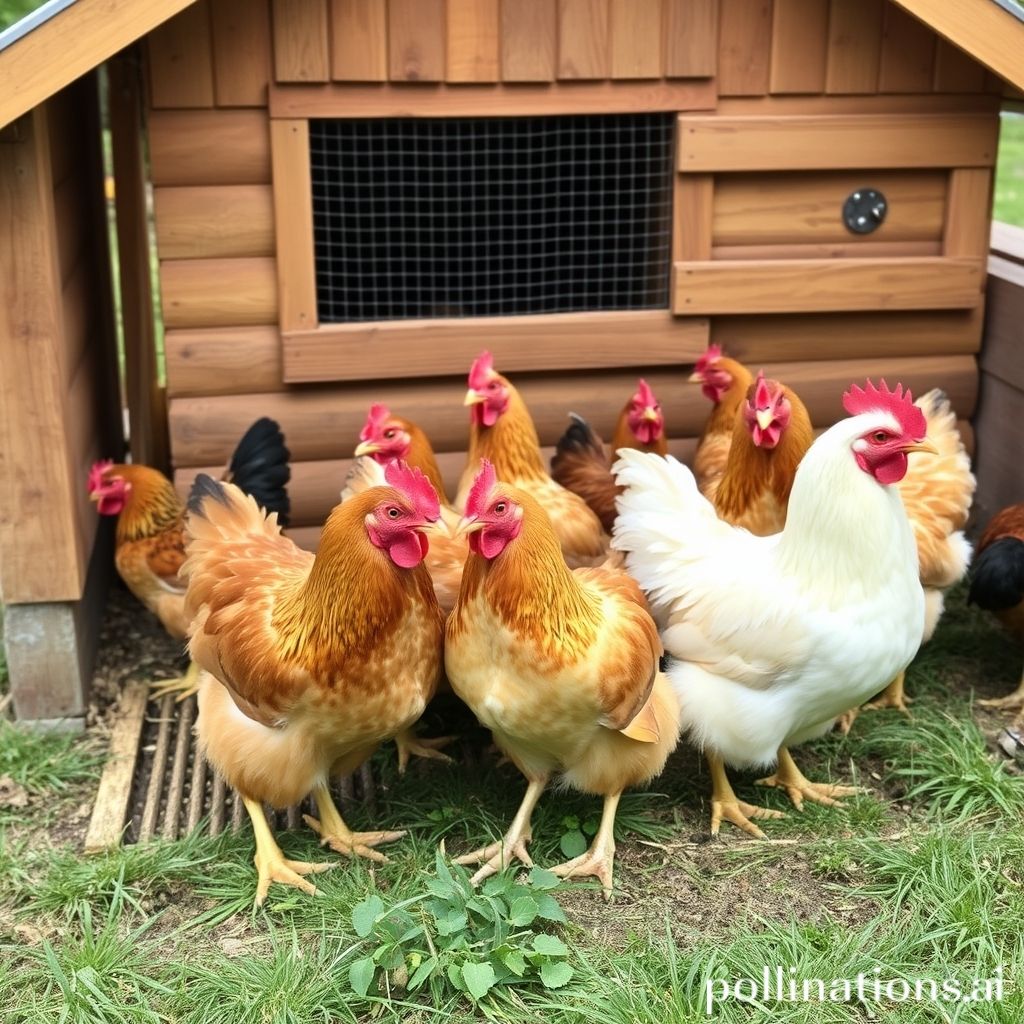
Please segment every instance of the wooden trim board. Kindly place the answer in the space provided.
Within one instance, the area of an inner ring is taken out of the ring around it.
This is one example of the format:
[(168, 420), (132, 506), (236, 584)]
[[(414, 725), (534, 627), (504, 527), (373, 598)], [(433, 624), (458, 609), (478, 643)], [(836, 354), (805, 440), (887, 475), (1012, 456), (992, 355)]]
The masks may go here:
[(984, 267), (981, 259), (934, 257), (878, 259), (854, 259), (734, 260), (677, 263), (674, 267), (672, 289), (674, 312), (701, 315), (749, 313), (820, 312), (850, 310), (940, 309), (972, 308), (980, 303)]
[(464, 373), (483, 348), (489, 348), (503, 372), (529, 372), (572, 369), (618, 368), (638, 365), (680, 365), (694, 360), (706, 349), (709, 327), (707, 320), (679, 320), (666, 311), (579, 313), (507, 317), (395, 321), (325, 325), (316, 330), (283, 335), (284, 379), (287, 383), (417, 377)]

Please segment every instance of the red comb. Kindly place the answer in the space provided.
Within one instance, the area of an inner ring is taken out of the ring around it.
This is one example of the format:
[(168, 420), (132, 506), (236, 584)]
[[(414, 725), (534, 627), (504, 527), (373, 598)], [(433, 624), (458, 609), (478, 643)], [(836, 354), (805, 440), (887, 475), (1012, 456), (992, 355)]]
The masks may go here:
[(760, 369), (757, 376), (754, 397), (755, 407), (759, 408), (769, 405), (771, 398), (771, 390), (768, 382), (765, 378), (763, 369)]
[(716, 345), (709, 345), (706, 351), (698, 360), (695, 366), (695, 372), (702, 373), (707, 370), (710, 365), (718, 361), (722, 356), (722, 350), (720, 346)]
[(645, 408), (657, 405), (657, 400), (653, 391), (645, 380), (641, 378), (638, 382), (638, 388), (635, 397), (639, 398), (640, 402)]
[(380, 403), (374, 403), (370, 407), (366, 421), (359, 435), (360, 441), (370, 441), (379, 432), (385, 421), (391, 416), (388, 407)]
[(98, 490), (104, 484), (104, 474), (113, 464), (113, 460), (102, 460), (94, 463), (91, 468), (88, 479), (88, 489), (90, 494)]
[(482, 390), (487, 384), (494, 372), (493, 367), (493, 357), (490, 352), (485, 350), (474, 361), (469, 372), (468, 383), (469, 387), (474, 390)]
[(436, 521), (440, 515), (440, 504), (436, 491), (427, 477), (418, 469), (401, 460), (396, 460), (386, 465), (385, 478), (388, 484), (400, 491), (407, 497), (417, 512), (429, 521)]
[(905, 433), (917, 440), (923, 439), (927, 432), (927, 424), (923, 412), (914, 404), (910, 389), (904, 390), (902, 384), (897, 384), (895, 391), (890, 391), (883, 378), (877, 388), (869, 379), (863, 388), (852, 384), (843, 397), (843, 405), (846, 412), (852, 416), (874, 411), (882, 411), (892, 414), (900, 424)]
[(492, 464), (487, 459), (481, 459), (480, 468), (474, 479), (472, 486), (468, 494), (465, 506), (465, 515), (470, 516), (477, 516), (484, 511), (487, 499), (497, 482), (496, 472)]

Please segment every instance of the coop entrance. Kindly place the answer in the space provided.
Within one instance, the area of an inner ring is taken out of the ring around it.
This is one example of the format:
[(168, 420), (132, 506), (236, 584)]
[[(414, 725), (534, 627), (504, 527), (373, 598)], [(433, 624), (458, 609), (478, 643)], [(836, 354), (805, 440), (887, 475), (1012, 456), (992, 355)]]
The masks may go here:
[(320, 324), (380, 320), (499, 316), (668, 308), (669, 292), (674, 114), (668, 113), (498, 118), (323, 119), (309, 121), (317, 304)]

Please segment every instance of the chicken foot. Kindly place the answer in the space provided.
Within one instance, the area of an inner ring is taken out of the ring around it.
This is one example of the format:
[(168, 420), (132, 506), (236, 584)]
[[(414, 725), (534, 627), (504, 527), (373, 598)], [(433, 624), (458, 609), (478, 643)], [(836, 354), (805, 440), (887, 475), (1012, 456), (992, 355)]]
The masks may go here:
[(450, 736), (423, 738), (418, 736), (410, 727), (404, 730), (395, 736), (395, 742), (398, 749), (398, 769), (400, 774), (404, 774), (411, 757), (416, 756), (441, 761), (447, 763), (453, 763), (453, 759), (448, 755), (442, 752), (440, 748), (452, 742), (456, 737)]
[(388, 863), (388, 858), (371, 847), (402, 838), (408, 833), (401, 831), (354, 832), (349, 829), (335, 805), (326, 783), (320, 783), (312, 790), (320, 818), (303, 815), (304, 822), (321, 836), (321, 844), (349, 857), (358, 856), (380, 863)]
[(183, 676), (167, 680), (161, 680), (150, 683), (149, 700), (158, 700), (172, 693), (177, 693), (176, 702), (181, 702), (198, 692), (199, 686), (198, 679), (200, 668), (196, 662), (190, 661), (188, 668)]
[(978, 704), (985, 707), (1004, 709), (1020, 709), (1024, 710), (1024, 676), (1022, 676), (1021, 682), (1016, 690), (1012, 693), (1001, 698), (996, 698), (979, 700)]
[(737, 799), (728, 777), (724, 762), (719, 755), (706, 752), (706, 758), (712, 778), (712, 794), (711, 801), (712, 809), (711, 832), (712, 836), (717, 836), (723, 820), (727, 821), (759, 839), (767, 839), (766, 834), (750, 819), (780, 819), (786, 816), (783, 812), (751, 805)]
[(260, 907), (265, 900), (272, 882), (294, 886), (311, 895), (315, 895), (317, 890), (313, 884), (305, 879), (304, 875), (326, 871), (336, 866), (331, 862), (317, 863), (293, 861), (285, 858), (273, 835), (264, 813), (262, 805), (256, 800), (243, 796), (243, 802), (250, 817), (256, 844), (254, 860), (258, 873), (258, 881), (254, 905)]
[(908, 706), (911, 701), (905, 694), (904, 684), (905, 680), (905, 672), (901, 671), (897, 676), (876, 699), (866, 704), (864, 708), (873, 710), (888, 709), (896, 709), (909, 716), (911, 711)]
[(796, 809), (802, 811), (804, 799), (830, 807), (840, 807), (843, 805), (835, 798), (850, 796), (863, 792), (863, 788), (824, 783), (814, 783), (807, 779), (796, 765), (787, 748), (780, 747), (778, 753), (778, 769), (770, 776), (756, 781), (758, 785), (784, 789)]
[(605, 900), (609, 900), (612, 894), (614, 858), (616, 849), (614, 838), (614, 824), (617, 807), (621, 797), (621, 791), (605, 796), (600, 826), (590, 847), (585, 853), (551, 869), (554, 874), (567, 879), (582, 876), (595, 876), (601, 883)]
[(522, 802), (504, 838), (470, 853), (454, 858), (454, 863), (462, 865), (483, 864), (472, 877), (471, 883), (475, 885), (509, 866), (514, 858), (528, 867), (533, 867), (533, 862), (525, 846), (532, 840), (531, 820), (533, 811), (546, 786), (549, 777), (545, 774), (539, 778), (530, 780)]

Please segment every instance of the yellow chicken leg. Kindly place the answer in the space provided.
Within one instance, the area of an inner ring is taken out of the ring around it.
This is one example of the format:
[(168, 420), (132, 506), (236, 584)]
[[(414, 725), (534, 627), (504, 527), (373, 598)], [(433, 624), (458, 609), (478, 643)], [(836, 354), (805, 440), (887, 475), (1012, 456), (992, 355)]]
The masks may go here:
[(273, 835), (265, 816), (262, 805), (257, 801), (243, 796), (243, 803), (250, 816), (256, 843), (254, 862), (258, 871), (258, 881), (255, 899), (256, 906), (261, 906), (265, 900), (272, 882), (294, 886), (311, 895), (316, 893), (316, 887), (304, 878), (306, 874), (323, 872), (335, 866), (331, 863), (313, 863), (292, 861), (285, 858)]
[(712, 778), (712, 808), (711, 835), (717, 836), (723, 820), (728, 821), (757, 838), (766, 839), (767, 835), (750, 819), (777, 819), (786, 817), (784, 813), (776, 810), (754, 806), (738, 800), (730, 783), (722, 757), (706, 751), (706, 758)]
[(985, 707), (1005, 709), (1015, 709), (1019, 708), (1024, 710), (1024, 674), (1018, 687), (1014, 692), (1001, 698), (979, 700), (978, 704)]
[(411, 757), (416, 756), (448, 763), (453, 763), (453, 759), (441, 751), (442, 747), (453, 741), (456, 737), (450, 736), (423, 738), (417, 736), (413, 729), (409, 728), (396, 735), (395, 742), (398, 749), (398, 768), (400, 774), (404, 774)]
[(197, 663), (190, 661), (187, 671), (184, 675), (173, 679), (156, 681), (150, 684), (149, 698), (157, 701), (172, 693), (177, 693), (176, 702), (182, 702), (199, 690), (198, 679), (200, 668)]
[(362, 857), (381, 863), (388, 863), (388, 858), (371, 847), (399, 839), (406, 835), (406, 831), (352, 832), (345, 823), (336, 807), (326, 784), (321, 783), (312, 790), (321, 818), (317, 819), (309, 815), (303, 815), (304, 822), (321, 836), (321, 844), (349, 857), (355, 856)]
[(551, 869), (557, 875), (564, 878), (587, 876), (597, 877), (601, 883), (605, 900), (610, 899), (613, 885), (613, 867), (616, 848), (614, 838), (614, 824), (617, 807), (621, 796), (621, 792), (607, 795), (605, 799), (600, 826), (588, 851), (581, 855)]
[(904, 688), (905, 672), (901, 671), (897, 676), (876, 699), (866, 704), (864, 708), (873, 710), (888, 709), (896, 709), (909, 716), (910, 712), (909, 708), (910, 698), (906, 697)]
[(864, 791), (862, 788), (823, 783), (814, 783), (807, 779), (796, 765), (787, 748), (781, 746), (778, 752), (778, 770), (770, 776), (757, 781), (758, 785), (784, 789), (797, 810), (802, 810), (804, 798), (829, 807), (842, 807), (841, 803), (835, 798), (855, 795)]
[(462, 865), (483, 864), (470, 880), (474, 885), (497, 873), (510, 865), (513, 859), (517, 859), (528, 867), (532, 866), (533, 862), (526, 848), (532, 837), (531, 823), (532, 813), (547, 784), (548, 775), (544, 775), (538, 779), (530, 780), (525, 795), (508, 831), (502, 840), (481, 848), (471, 853), (454, 858), (454, 863)]

